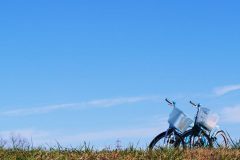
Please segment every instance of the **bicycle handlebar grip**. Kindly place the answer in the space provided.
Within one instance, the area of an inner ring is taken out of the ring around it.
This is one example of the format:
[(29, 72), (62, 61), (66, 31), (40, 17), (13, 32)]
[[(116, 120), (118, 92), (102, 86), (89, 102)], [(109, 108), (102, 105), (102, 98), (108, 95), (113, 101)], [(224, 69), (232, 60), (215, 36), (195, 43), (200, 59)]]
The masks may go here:
[(196, 104), (191, 101), (190, 100), (190, 104), (194, 105), (192, 106), (198, 106)]
[(170, 102), (166, 97), (165, 101), (172, 105), (174, 103)]

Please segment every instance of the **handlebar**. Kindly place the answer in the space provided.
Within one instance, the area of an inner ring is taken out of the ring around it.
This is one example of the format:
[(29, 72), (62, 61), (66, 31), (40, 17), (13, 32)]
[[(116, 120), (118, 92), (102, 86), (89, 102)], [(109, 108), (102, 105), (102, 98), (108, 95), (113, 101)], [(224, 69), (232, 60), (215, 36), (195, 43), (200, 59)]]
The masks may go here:
[(194, 105), (192, 106), (198, 106), (196, 104), (191, 101), (190, 100), (190, 104)]
[(172, 102), (169, 102), (171, 101), (166, 98), (165, 101), (172, 105)]
[(176, 104), (173, 100), (172, 102), (166, 98), (165, 101), (169, 103), (168, 104), (175, 107), (175, 103)]
[(195, 102), (190, 101), (190, 105), (191, 104), (195, 107), (200, 107), (201, 106), (200, 102), (199, 104), (193, 103)]

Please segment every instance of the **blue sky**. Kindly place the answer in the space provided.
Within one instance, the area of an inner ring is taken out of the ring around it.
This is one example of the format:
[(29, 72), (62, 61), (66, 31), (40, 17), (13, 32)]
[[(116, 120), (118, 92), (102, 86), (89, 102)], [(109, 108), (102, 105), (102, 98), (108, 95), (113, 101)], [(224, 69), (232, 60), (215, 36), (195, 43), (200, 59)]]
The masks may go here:
[(12, 134), (24, 136), (28, 138), (32, 137), (36, 145), (43, 144), (53, 144), (57, 141), (66, 146), (76, 146), (87, 140), (96, 147), (114, 146), (117, 139), (121, 140), (122, 145), (126, 145), (131, 142), (144, 146), (157, 134), (167, 128), (167, 118), (171, 110), (164, 101), (166, 97), (176, 100), (178, 107), (191, 117), (194, 117), (195, 109), (190, 107), (189, 100), (200, 102), (220, 115), (220, 124), (222, 128), (228, 130), (233, 137), (238, 138), (240, 106), (240, 77), (238, 73), (240, 66), (239, 62), (240, 56), (240, 21), (239, 1), (203, 1), (199, 2), (187, 1), (106, 1), (89, 1), (85, 0), (77, 1), (43, 1), (16, 1), (0, 2), (0, 83), (0, 119), (1, 123), (0, 134), (4, 138)]

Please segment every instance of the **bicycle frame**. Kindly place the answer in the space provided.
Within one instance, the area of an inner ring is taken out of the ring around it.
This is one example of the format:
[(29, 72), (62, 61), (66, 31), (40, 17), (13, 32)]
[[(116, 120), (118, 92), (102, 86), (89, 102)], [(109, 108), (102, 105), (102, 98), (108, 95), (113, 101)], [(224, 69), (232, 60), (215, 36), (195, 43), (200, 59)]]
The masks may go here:
[[(164, 138), (164, 145), (166, 145), (170, 143), (166, 143), (167, 138), (169, 141), (168, 137), (169, 132), (170, 133), (174, 133), (173, 134), (174, 139), (175, 137), (176, 132), (177, 134), (181, 135), (183, 134), (170, 124), (169, 125), (169, 126), (167, 130), (166, 131)], [(174, 108), (176, 107), (176, 104), (173, 100), (172, 102), (170, 101), (166, 98), (165, 101), (169, 103), (168, 104)]]
[(200, 104), (196, 104), (191, 101), (189, 102), (195, 107), (197, 107), (197, 111), (194, 122), (194, 125), (191, 130), (193, 131), (193, 136), (197, 136), (196, 137), (201, 135), (202, 133), (209, 136), (210, 139), (213, 140), (215, 139), (215, 135), (219, 130), (220, 132), (220, 128), (221, 127), (217, 126), (212, 130), (210, 131), (208, 130), (204, 127), (198, 124), (197, 121), (199, 113), (201, 106)]

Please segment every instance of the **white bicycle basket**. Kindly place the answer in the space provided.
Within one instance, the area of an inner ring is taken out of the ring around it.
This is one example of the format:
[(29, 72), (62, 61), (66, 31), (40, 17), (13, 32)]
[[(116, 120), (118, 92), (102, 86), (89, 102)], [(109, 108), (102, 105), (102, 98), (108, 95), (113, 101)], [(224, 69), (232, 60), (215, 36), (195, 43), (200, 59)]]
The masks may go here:
[(218, 122), (219, 118), (217, 114), (210, 112), (211, 111), (207, 108), (200, 108), (199, 112), (197, 116), (197, 124), (201, 125), (202, 126), (208, 130), (210, 131), (214, 128), (215, 128)]
[(169, 116), (168, 123), (172, 126), (179, 130), (179, 131), (183, 133), (183, 131), (184, 133), (189, 126), (190, 126), (193, 121), (189, 118), (179, 109), (175, 107), (172, 111)]

